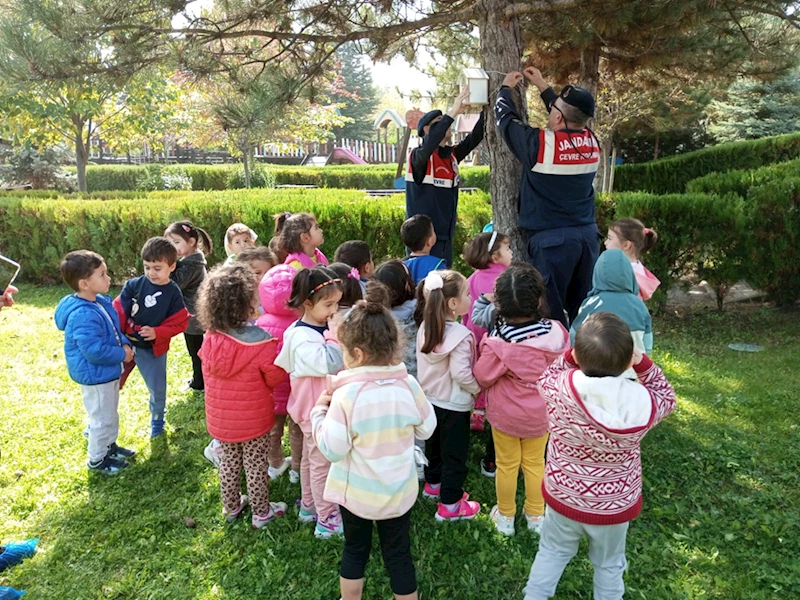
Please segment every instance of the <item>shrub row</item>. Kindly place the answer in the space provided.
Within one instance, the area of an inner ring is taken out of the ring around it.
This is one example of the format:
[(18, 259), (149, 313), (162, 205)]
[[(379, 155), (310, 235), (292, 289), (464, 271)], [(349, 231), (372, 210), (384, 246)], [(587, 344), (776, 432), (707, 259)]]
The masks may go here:
[(670, 283), (682, 277), (693, 275), (706, 280), (717, 290), (717, 298), (720, 308), (726, 291), (740, 279), (745, 279), (753, 286), (766, 292), (769, 298), (781, 306), (793, 305), (800, 296), (800, 263), (797, 259), (797, 248), (800, 243), (800, 176), (787, 178), (750, 188), (746, 200), (732, 193), (725, 196), (698, 194), (657, 195), (645, 193), (622, 193), (613, 195), (616, 217), (634, 216), (660, 233), (656, 247), (642, 259), (651, 271), (664, 282), (654, 302), (663, 303)]
[[(337, 166), (323, 167), (257, 165), (274, 175), (276, 185), (312, 185), (325, 188), (356, 189), (393, 189), (397, 166), (392, 165)], [(163, 168), (163, 173), (167, 174), (174, 170), (183, 171), (192, 179), (192, 190), (216, 190), (235, 189), (243, 186), (241, 177), (236, 176), (242, 167), (236, 164), (208, 165), (168, 165)], [(137, 190), (137, 184), (146, 173), (146, 166), (122, 165), (89, 165), (87, 169), (87, 186), (89, 192), (116, 190), (128, 191)], [(462, 167), (462, 187), (474, 187), (489, 191), (489, 167)]]
[[(117, 281), (140, 269), (139, 248), (148, 237), (160, 234), (170, 221), (187, 218), (209, 231), (218, 246), (209, 258), (211, 265), (224, 259), (222, 247), (223, 233), (232, 222), (241, 221), (250, 225), (266, 244), (273, 230), (272, 214), (289, 210), (314, 212), (325, 231), (324, 251), (331, 257), (338, 244), (350, 239), (365, 239), (370, 245), (376, 260), (404, 254), (398, 231), (404, 217), (403, 196), (374, 199), (354, 190), (273, 189), (217, 192), (150, 192), (134, 200), (54, 199), (0, 197), (0, 248), (4, 254), (22, 259), (24, 280), (44, 282), (58, 280), (58, 262), (70, 249), (91, 248), (105, 256)], [(731, 285), (742, 278), (765, 291), (780, 305), (792, 304), (800, 295), (800, 261), (796, 261), (796, 249), (800, 243), (800, 176), (751, 188), (746, 199), (735, 195), (620, 193), (597, 199), (597, 220), (603, 234), (613, 219), (632, 215), (660, 233), (657, 245), (642, 260), (664, 282), (653, 302), (662, 305), (671, 284), (681, 278), (694, 275), (707, 280), (718, 289), (720, 300)], [(491, 207), (486, 193), (462, 194), (454, 248), (457, 257), (464, 243), (491, 219)], [(455, 266), (465, 272), (469, 270), (458, 257)]]
[(778, 163), (751, 170), (736, 170), (725, 173), (713, 173), (690, 181), (687, 185), (687, 193), (710, 193), (722, 195), (730, 193), (734, 193), (742, 197), (747, 197), (750, 188), (791, 177), (800, 177), (800, 158), (789, 161)]
[(681, 193), (685, 191), (688, 182), (712, 173), (724, 173), (738, 169), (754, 169), (770, 164), (794, 159), (800, 157), (800, 133), (740, 142), (727, 143), (668, 158), (640, 164), (622, 165), (616, 169), (614, 186), (616, 191), (644, 191), (660, 194)]
[[(363, 192), (352, 190), (259, 190), (215, 192), (155, 192), (145, 195), (151, 201), (47, 199), (6, 197), (0, 201), (0, 248), (4, 254), (18, 259), (24, 265), (20, 275), (23, 280), (50, 283), (59, 279), (58, 263), (68, 251), (83, 248), (92, 249), (105, 257), (114, 280), (121, 281), (140, 269), (139, 251), (146, 238), (161, 234), (171, 221), (187, 218), (208, 231), (216, 245), (208, 259), (211, 265), (224, 260), (223, 237), (228, 225), (240, 221), (246, 223), (258, 233), (261, 242), (266, 243), (273, 234), (273, 214), (289, 210), (293, 212), (308, 211), (316, 215), (325, 233), (324, 252), (332, 259), (335, 248), (342, 242), (352, 239), (363, 239), (369, 243), (376, 260), (405, 255), (399, 231), (406, 214), (403, 196), (380, 199), (366, 198)], [(455, 246), (460, 249), (465, 242), (491, 220), (491, 207), (486, 193), (463, 194), (460, 200)], [(460, 262), (455, 267), (464, 268)]]

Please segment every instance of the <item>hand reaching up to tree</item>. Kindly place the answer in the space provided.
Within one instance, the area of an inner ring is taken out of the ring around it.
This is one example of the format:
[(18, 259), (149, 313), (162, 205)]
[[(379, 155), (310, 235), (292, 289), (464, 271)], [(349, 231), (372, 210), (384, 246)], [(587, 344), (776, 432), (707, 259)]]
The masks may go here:
[(549, 87), (538, 68), (531, 66), (524, 69), (524, 76), (531, 84), (536, 86), (541, 93)]
[(523, 74), (517, 71), (513, 71), (506, 74), (502, 83), (502, 85), (512, 88), (516, 87), (524, 78)]
[(457, 96), (451, 109), (447, 113), (450, 117), (454, 118), (466, 111), (469, 107), (469, 97), (470, 93), (469, 86), (466, 86), (462, 92)]

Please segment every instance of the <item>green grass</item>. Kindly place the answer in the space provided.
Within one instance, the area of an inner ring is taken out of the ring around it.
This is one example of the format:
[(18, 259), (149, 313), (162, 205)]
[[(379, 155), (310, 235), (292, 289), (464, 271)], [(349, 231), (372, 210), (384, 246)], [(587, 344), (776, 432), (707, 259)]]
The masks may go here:
[[(147, 393), (138, 374), (121, 394), (121, 443), (140, 452), (134, 466), (115, 479), (88, 475), (85, 466), (84, 414), (78, 386), (69, 379), (64, 363), (61, 337), (52, 320), (53, 309), (66, 288), (22, 286), (16, 308), (0, 311), (0, 470), (2, 539), (11, 540), (39, 537), (39, 551), (33, 558), (0, 574), (0, 584), (28, 590), (30, 599), (123, 598), (338, 599), (338, 569), (341, 541), (316, 541), (309, 526), (300, 526), (293, 514), (258, 532), (249, 529), (249, 519), (227, 526), (222, 521), (216, 473), (201, 455), (207, 440), (202, 397), (178, 391), (190, 370), (182, 339), (174, 340), (169, 361), (169, 437), (152, 446), (148, 437)], [(679, 410), (647, 437), (644, 444), (644, 511), (629, 530), (626, 599), (748, 599), (800, 597), (800, 430), (798, 424), (800, 381), (800, 324), (796, 316), (767, 309), (742, 309), (723, 315), (704, 313), (656, 321), (656, 358), (678, 391)], [(516, 537), (505, 540), (495, 533), (487, 514), (495, 499), (493, 483), (479, 475), (480, 440), (474, 440), (467, 490), (485, 506), (481, 517), (471, 523), (435, 524), (433, 505), (421, 500), (414, 511), (413, 548), (422, 597), (466, 600), (519, 598), (537, 547), (537, 537), (519, 528)], [(556, 598), (590, 600), (592, 570), (584, 548), (562, 577)], [(391, 595), (376, 543), (368, 570), (365, 599), (389, 599)], [(272, 487), (272, 498), (293, 504), (300, 488), (283, 479)], [(726, 349), (729, 342), (762, 343), (764, 353), (742, 354)], [(197, 520), (195, 529), (184, 525), (186, 516)]]

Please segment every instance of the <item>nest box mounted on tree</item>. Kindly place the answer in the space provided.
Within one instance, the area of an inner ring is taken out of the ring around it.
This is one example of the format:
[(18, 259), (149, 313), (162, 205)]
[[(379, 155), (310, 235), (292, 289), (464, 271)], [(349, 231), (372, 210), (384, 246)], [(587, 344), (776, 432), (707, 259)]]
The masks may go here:
[(468, 85), (470, 90), (469, 103), (472, 106), (481, 106), (489, 104), (489, 94), (488, 92), (489, 78), (486, 72), (480, 68), (464, 68), (460, 80), (461, 88)]

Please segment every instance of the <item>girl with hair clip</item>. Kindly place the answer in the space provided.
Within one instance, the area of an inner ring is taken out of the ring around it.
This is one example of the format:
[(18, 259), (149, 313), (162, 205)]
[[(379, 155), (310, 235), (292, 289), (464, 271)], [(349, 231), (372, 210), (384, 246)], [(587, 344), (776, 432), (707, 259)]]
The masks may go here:
[(186, 307), (190, 315), (189, 325), (184, 334), (187, 350), (192, 362), (192, 376), (188, 383), (188, 389), (202, 392), (204, 388), (204, 381), (199, 353), (204, 337), (204, 331), (197, 317), (196, 305), (198, 290), (207, 275), (206, 256), (212, 253), (213, 245), (210, 237), (205, 230), (194, 226), (189, 220), (173, 222), (166, 228), (164, 235), (176, 248), (179, 259), (170, 277), (180, 287)]
[(643, 300), (649, 300), (660, 284), (660, 280), (644, 266), (640, 260), (641, 255), (652, 248), (658, 240), (658, 234), (653, 230), (644, 226), (642, 222), (633, 218), (624, 218), (616, 221), (609, 227), (605, 245), (605, 249), (617, 249), (622, 250), (631, 262), (639, 289), (639, 297)]
[[(480, 342), (488, 331), (472, 322), (471, 315), (475, 301), (483, 294), (491, 293), (498, 276), (510, 265), (513, 258), (509, 237), (495, 230), (476, 235), (465, 244), (463, 254), (467, 263), (475, 269), (468, 281), (471, 303), (469, 311), (462, 319), (463, 324), (475, 335), (476, 345), (480, 350)], [(487, 432), (485, 453), (480, 462), (481, 473), (486, 477), (494, 478), (496, 473), (495, 452), (491, 428), (486, 428)], [(475, 431), (483, 431), (485, 427), (485, 413), (486, 405), (485, 396), (482, 392), (476, 399), (474, 412), (471, 417), (471, 429)]]
[(326, 377), (339, 371), (343, 366), (341, 349), (329, 331), (328, 324), (338, 310), (338, 304), (342, 296), (342, 280), (327, 267), (319, 266), (310, 269), (303, 269), (294, 276), (288, 307), (302, 312), (300, 319), (290, 326), (284, 334), (283, 346), (275, 362), (289, 374), (291, 388), (287, 409), (289, 416), (299, 425), (303, 435), (303, 453), (300, 469), (301, 488), (302, 494), (299, 518), (301, 522), (316, 522), (315, 536), (323, 539), (342, 534), (342, 518), (335, 504), (322, 498), (330, 463), (314, 444), (310, 414), (316, 401), (326, 388)]
[(284, 262), (298, 270), (312, 268), (318, 265), (328, 265), (328, 260), (319, 248), (324, 242), (324, 237), (322, 229), (313, 215), (306, 213), (294, 213), (287, 212), (274, 215), (275, 224), (274, 235), (278, 238), (277, 247), (280, 252), (287, 253)]
[(419, 487), (414, 468), (414, 438), (429, 438), (437, 425), (435, 414), (422, 389), (399, 360), (402, 347), (397, 324), (387, 309), (379, 303), (361, 300), (350, 309), (338, 329), (347, 370), (328, 378), (327, 392), (319, 398), (311, 413), (313, 437), (319, 449), (332, 463), (325, 487), (324, 497), (339, 505), (343, 519), (345, 539), (340, 570), (341, 595), (344, 600), (361, 600), (365, 570), (371, 550), (373, 521), (377, 526), (381, 549), (395, 598), (412, 600), (418, 597), (414, 566), (411, 552), (410, 525), (411, 511), (417, 497)]
[(466, 314), (470, 306), (467, 280), (458, 271), (432, 271), (420, 284), (418, 297), (423, 318), (417, 337), (417, 357), (418, 379), (436, 413), (437, 427), (432, 437), (427, 441), (425, 454), (428, 462), (425, 472), (424, 497), (439, 500), (436, 521), (471, 519), (480, 511), (480, 503), (469, 500), (463, 488), (467, 472), (470, 430), (470, 413), (473, 407), (474, 397), (481, 390), (472, 372), (475, 355), (475, 337), (465, 326), (457, 322), (457, 318)]

